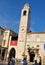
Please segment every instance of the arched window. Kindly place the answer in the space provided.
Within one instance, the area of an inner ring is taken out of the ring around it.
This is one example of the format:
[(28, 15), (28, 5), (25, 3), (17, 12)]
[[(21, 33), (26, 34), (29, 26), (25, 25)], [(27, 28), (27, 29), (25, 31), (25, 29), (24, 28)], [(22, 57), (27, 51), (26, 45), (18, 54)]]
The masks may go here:
[(24, 17), (26, 14), (26, 9), (23, 13)]

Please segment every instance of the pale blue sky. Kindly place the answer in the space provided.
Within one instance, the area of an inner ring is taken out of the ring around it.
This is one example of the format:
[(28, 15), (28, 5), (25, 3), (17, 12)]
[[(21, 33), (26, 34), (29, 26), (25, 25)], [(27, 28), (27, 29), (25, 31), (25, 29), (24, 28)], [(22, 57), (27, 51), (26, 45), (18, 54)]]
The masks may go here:
[(17, 33), (18, 33), (19, 29), (20, 18), (21, 14), (21, 10), (23, 7), (25, 3), (29, 3), (29, 4), (31, 7), (31, 16), (30, 20), (31, 18), (30, 23), (30, 28), (32, 32), (43, 32), (45, 29), (45, 0), (0, 0), (0, 26), (3, 26), (8, 28), (11, 29)]

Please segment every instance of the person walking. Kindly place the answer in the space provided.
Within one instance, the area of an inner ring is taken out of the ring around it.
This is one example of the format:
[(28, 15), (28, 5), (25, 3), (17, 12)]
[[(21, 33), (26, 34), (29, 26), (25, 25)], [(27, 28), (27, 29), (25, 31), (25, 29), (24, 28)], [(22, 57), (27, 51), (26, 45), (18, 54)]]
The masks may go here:
[(25, 57), (23, 59), (23, 65), (27, 65), (27, 56), (25, 54)]
[(35, 64), (33, 65), (38, 65), (37, 62), (37, 60), (35, 60)]
[(15, 58), (13, 56), (12, 58), (8, 60), (8, 65), (15, 65)]
[(39, 65), (43, 65), (41, 63), (41, 56), (40, 58)]

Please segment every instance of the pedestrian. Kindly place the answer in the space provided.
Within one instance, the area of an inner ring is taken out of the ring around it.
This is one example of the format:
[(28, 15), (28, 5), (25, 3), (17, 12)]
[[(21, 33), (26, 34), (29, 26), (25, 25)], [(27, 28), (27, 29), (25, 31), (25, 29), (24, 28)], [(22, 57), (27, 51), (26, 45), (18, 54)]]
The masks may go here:
[(39, 65), (43, 65), (41, 63), (41, 58), (40, 56)]
[(8, 65), (15, 65), (15, 58), (13, 57), (10, 59), (9, 57), (8, 61)]
[(11, 63), (11, 59), (12, 58), (8, 57), (8, 65), (12, 64)]
[(33, 65), (38, 65), (37, 62), (37, 60), (35, 60), (35, 64)]
[(23, 65), (27, 65), (27, 56), (25, 54), (25, 57), (23, 59)]
[(12, 57), (12, 64), (10, 65), (15, 65), (15, 59), (16, 58)]

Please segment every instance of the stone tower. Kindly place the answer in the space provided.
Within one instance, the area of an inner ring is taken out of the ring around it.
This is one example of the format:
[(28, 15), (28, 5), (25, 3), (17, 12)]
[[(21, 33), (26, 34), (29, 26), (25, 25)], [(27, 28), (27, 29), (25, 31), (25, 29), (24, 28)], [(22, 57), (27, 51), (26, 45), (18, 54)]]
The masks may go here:
[(25, 54), (26, 41), (26, 35), (29, 30), (29, 21), (30, 9), (29, 4), (25, 4), (23, 9), (22, 10), (20, 23), (19, 32), (18, 39), (17, 52), (17, 57), (20, 59), (22, 59), (23, 52)]

